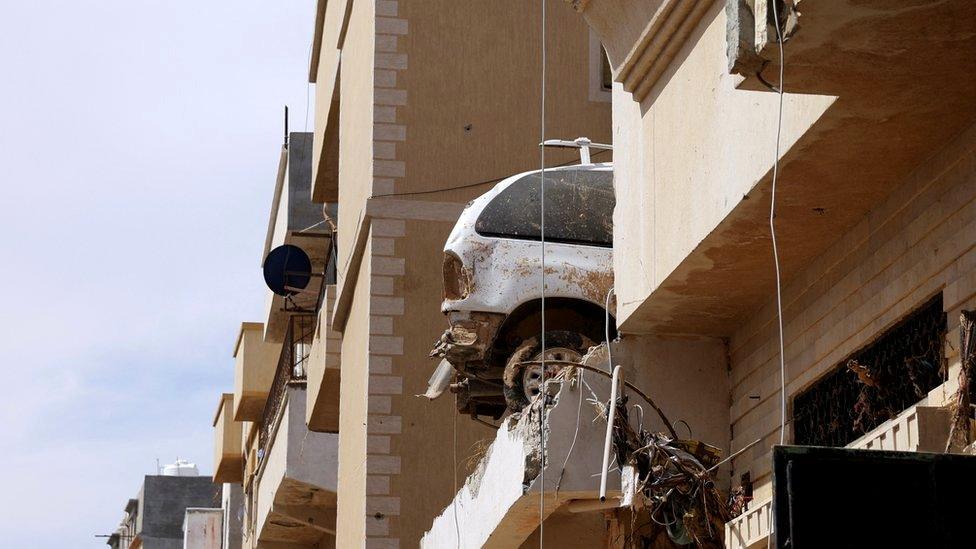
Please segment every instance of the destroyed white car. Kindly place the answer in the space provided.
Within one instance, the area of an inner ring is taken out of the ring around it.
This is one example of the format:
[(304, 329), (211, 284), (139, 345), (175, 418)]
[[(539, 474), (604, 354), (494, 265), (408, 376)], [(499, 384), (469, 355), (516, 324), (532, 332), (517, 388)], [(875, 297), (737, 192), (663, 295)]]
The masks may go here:
[[(540, 239), (540, 170), (509, 177), (466, 206), (443, 249), (444, 300), (441, 306), (451, 325), (432, 350), (431, 356), (444, 358), (431, 380), (428, 398), (435, 398), (447, 385), (454, 369), (452, 391), (458, 395), (458, 411), (476, 416), (500, 417), (506, 410), (519, 411), (540, 391), (541, 365), (530, 363), (541, 360), (541, 335), (542, 243)], [(604, 305), (613, 284), (612, 261), (612, 214), (615, 202), (611, 164), (584, 164), (545, 170), (545, 297), (546, 361), (546, 376), (554, 375), (569, 362), (579, 362), (590, 346), (604, 341), (607, 316)], [(610, 318), (611, 338), (616, 328)]]

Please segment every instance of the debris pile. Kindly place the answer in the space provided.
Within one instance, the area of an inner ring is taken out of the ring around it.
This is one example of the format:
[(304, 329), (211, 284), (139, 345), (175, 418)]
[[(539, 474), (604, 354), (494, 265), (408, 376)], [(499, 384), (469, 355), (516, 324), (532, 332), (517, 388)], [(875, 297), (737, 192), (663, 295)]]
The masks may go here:
[(952, 425), (946, 445), (946, 453), (953, 447), (964, 448), (972, 442), (973, 392), (973, 377), (976, 372), (976, 338), (974, 332), (976, 328), (976, 311), (962, 311), (960, 318), (960, 352), (961, 370), (959, 376), (959, 388), (951, 405), (952, 415)]
[(731, 518), (725, 498), (716, 486), (711, 473), (720, 460), (720, 450), (698, 441), (674, 439), (664, 434), (650, 432), (642, 428), (634, 429), (629, 422), (625, 398), (617, 404), (613, 438), (618, 467), (623, 471), (627, 467), (633, 467), (636, 492), (632, 508), (632, 533), (624, 543), (625, 547), (675, 547), (692, 546), (705, 549), (724, 548), (724, 524)]

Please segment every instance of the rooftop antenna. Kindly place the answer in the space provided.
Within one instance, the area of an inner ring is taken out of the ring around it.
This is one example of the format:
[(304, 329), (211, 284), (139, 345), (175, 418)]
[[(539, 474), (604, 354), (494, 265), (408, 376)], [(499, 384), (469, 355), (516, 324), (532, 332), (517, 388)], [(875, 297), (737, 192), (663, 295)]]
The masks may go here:
[(613, 150), (612, 145), (606, 144), (594, 143), (585, 137), (579, 137), (573, 141), (555, 139), (545, 140), (540, 146), (564, 148), (578, 148), (580, 151), (580, 161), (581, 165), (592, 165), (590, 149)]
[(286, 104), (284, 107), (284, 138), (283, 142), (285, 147), (287, 147), (289, 142), (289, 128), (288, 124), (289, 120), (289, 109)]

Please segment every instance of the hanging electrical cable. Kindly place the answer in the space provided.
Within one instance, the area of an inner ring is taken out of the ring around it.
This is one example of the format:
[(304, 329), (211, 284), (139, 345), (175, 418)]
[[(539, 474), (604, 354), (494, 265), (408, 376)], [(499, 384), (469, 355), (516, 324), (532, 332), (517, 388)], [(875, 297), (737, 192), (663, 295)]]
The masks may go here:
[[(780, 445), (785, 444), (786, 413), (786, 378), (784, 332), (782, 316), (782, 297), (780, 265), (775, 230), (775, 207), (776, 187), (778, 183), (780, 147), (783, 112), (784, 90), (784, 73), (785, 61), (783, 39), (777, 7), (774, 2), (772, 9), (778, 47), (779, 66), (778, 77), (778, 85), (775, 90), (778, 95), (777, 125), (774, 155), (769, 222), (776, 278), (776, 293), (780, 370), (780, 403), (781, 407), (780, 422)], [(768, 519), (767, 549), (770, 547), (773, 533), (772, 513)]]
[(546, 142), (546, 69), (547, 59), (546, 36), (546, 0), (540, 0), (541, 8), (540, 38), (541, 46), (540, 105), (540, 218), (541, 266), (540, 280), (541, 308), (540, 326), (541, 356), (541, 374), (540, 383), (542, 404), (540, 408), (540, 437), (541, 451), (539, 521), (539, 543), (540, 549), (544, 547), (545, 487), (546, 452), (547, 448), (546, 431), (546, 402), (548, 395), (546, 384), (546, 334), (545, 269), (545, 174), (546, 167), (545, 158), (546, 147), (542, 144)]
[(779, 58), (778, 106), (777, 125), (771, 189), (771, 196), (769, 222), (774, 259), (776, 280), (776, 292), (781, 386), (780, 388), (781, 406), (780, 445), (785, 444), (786, 413), (786, 381), (785, 352), (782, 301), (781, 274), (775, 228), (775, 207), (776, 191), (778, 179), (784, 95), (784, 57), (782, 33), (779, 21), (778, 10), (774, 4), (772, 8), (778, 46)]
[[(454, 488), (453, 493), (458, 495), (458, 467), (459, 467), (457, 455), (457, 423), (458, 413), (452, 413), (453, 419), (453, 480)], [(452, 505), (455, 530), (456, 535), (457, 549), (461, 549), (461, 539), (458, 515), (458, 507), (460, 504), (460, 498), (457, 498)], [(455, 392), (455, 409), (456, 412), (458, 403), (458, 396)]]

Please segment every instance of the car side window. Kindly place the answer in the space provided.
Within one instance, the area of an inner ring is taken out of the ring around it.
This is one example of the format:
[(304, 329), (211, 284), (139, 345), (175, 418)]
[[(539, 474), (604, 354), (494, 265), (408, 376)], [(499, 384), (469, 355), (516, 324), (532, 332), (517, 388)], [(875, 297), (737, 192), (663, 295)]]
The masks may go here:
[[(545, 172), (546, 205), (545, 234), (547, 242), (555, 242), (612, 247), (613, 240), (612, 225), (612, 214), (615, 202), (611, 170), (554, 170)], [(495, 197), (483, 210), (476, 222), (475, 229), (477, 233), (486, 236), (532, 240), (540, 240), (540, 188), (541, 174), (533, 173), (525, 176), (513, 183)]]

